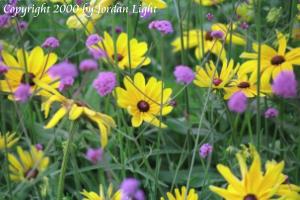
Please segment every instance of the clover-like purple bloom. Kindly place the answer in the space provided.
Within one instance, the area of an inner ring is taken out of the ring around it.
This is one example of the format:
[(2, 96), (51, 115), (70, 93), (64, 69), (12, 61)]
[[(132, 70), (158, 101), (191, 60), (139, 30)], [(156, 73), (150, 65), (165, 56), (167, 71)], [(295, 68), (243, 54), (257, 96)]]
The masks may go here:
[(103, 150), (101, 148), (97, 148), (93, 149), (94, 148), (89, 148), (86, 153), (85, 155), (86, 159), (87, 159), (94, 164), (96, 164), (101, 161), (102, 161), (103, 157)]
[(273, 107), (269, 108), (265, 111), (264, 116), (266, 118), (274, 118), (278, 116), (279, 112), (276, 108), (271, 108)]
[(212, 145), (208, 144), (210, 143), (206, 143), (204, 144), (200, 147), (199, 152), (200, 157), (205, 158), (210, 154), (212, 153), (213, 149)]
[(176, 80), (178, 83), (189, 84), (194, 80), (195, 76), (194, 72), (193, 71), (190, 67), (183, 65), (178, 65), (180, 66), (176, 66), (174, 71), (173, 73), (176, 79)]
[(247, 98), (243, 92), (239, 91), (235, 93), (229, 98), (228, 104), (229, 110), (238, 113), (243, 113), (247, 108)]
[(95, 60), (91, 59), (86, 59), (82, 61), (81, 62), (79, 68), (80, 70), (85, 72), (88, 71), (92, 71), (97, 69), (98, 68), (98, 64)]
[(174, 32), (173, 27), (170, 21), (166, 20), (155, 20), (151, 22), (148, 27), (149, 29), (153, 29), (158, 31), (164, 35), (173, 33)]
[(97, 34), (92, 34), (90, 35), (89, 35), (87, 39), (85, 44), (86, 44), (87, 47), (90, 47), (96, 44), (102, 40), (102, 38)]
[(60, 44), (58, 39), (54, 37), (51, 36), (51, 37), (46, 38), (46, 39), (42, 45), (42, 47), (46, 48), (50, 48), (54, 49), (59, 47)]
[(298, 84), (295, 75), (293, 71), (282, 71), (282, 72), (278, 74), (276, 78), (273, 80), (272, 89), (273, 93), (284, 98), (292, 98), (296, 96), (297, 96), (297, 86)]
[(31, 88), (29, 84), (20, 84), (22, 85), (18, 85), (20, 86), (15, 90), (14, 95), (15, 100), (21, 102), (21, 103), (25, 103), (29, 98), (31, 95)]
[(117, 82), (116, 78), (116, 74), (112, 72), (100, 72), (98, 76), (93, 82), (93, 87), (96, 89), (100, 96), (105, 96), (109, 94), (113, 91), (116, 86)]

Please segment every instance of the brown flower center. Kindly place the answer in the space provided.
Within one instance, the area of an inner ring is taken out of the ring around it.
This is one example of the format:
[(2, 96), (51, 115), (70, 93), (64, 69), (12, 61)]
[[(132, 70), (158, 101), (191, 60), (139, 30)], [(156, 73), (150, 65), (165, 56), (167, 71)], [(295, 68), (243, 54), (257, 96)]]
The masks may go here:
[(256, 196), (253, 194), (249, 194), (243, 198), (245, 199), (243, 200), (258, 200)]
[(279, 65), (285, 62), (285, 58), (283, 56), (278, 55), (274, 56), (271, 60), (271, 64), (274, 65)]
[(116, 54), (118, 55), (114, 55), (114, 59), (116, 59), (119, 63), (124, 57), (120, 54)]
[(251, 85), (247, 82), (240, 82), (238, 85), (239, 88), (249, 88), (250, 86)]
[(26, 84), (27, 82), (30, 86), (34, 86), (35, 84), (33, 80), (35, 77), (36, 76), (32, 73), (26, 73), (28, 74), (24, 73), (22, 76), (21, 81), (21, 83)]
[(215, 86), (219, 86), (222, 82), (223, 81), (219, 78), (214, 78), (213, 81), (213, 83)]
[(212, 34), (211, 36), (212, 31), (208, 31), (207, 33), (206, 31), (205, 40), (209, 41), (213, 41), (213, 39)]
[(149, 111), (150, 107), (149, 103), (145, 102), (147, 101), (142, 100), (140, 101), (139, 101), (137, 105), (138, 109), (142, 112), (146, 112)]
[(39, 172), (37, 169), (29, 169), (26, 173), (25, 171), (25, 176), (27, 180), (28, 178), (28, 180), (36, 178)]

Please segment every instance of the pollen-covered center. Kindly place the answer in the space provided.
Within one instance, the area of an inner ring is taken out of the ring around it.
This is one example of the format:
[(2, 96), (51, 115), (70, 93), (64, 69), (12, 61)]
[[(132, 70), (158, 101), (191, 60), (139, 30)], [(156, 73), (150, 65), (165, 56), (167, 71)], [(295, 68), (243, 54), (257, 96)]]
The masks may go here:
[(274, 65), (279, 65), (285, 62), (285, 58), (283, 56), (278, 55), (274, 56), (271, 60), (271, 64)]
[(213, 41), (213, 39), (214, 39), (212, 35), (211, 36), (212, 31), (208, 31), (207, 33), (206, 31), (205, 40), (209, 41)]
[(258, 200), (258, 198), (253, 194), (249, 194), (243, 198), (245, 199), (243, 200)]
[(219, 78), (215, 78), (213, 79), (213, 83), (215, 86), (219, 86), (223, 81)]
[(122, 59), (123, 61), (124, 56), (123, 58), (123, 55), (119, 54), (115, 54), (117, 55), (114, 55), (114, 59), (116, 59), (119, 63)]
[(28, 178), (28, 180), (36, 178), (39, 172), (37, 169), (30, 169), (26, 172), (24, 173), (26, 174), (24, 174), (27, 180)]
[(249, 88), (250, 86), (251, 85), (247, 82), (240, 82), (238, 85), (239, 88)]
[(35, 76), (33, 73), (26, 73), (28, 74), (24, 73), (22, 76), (21, 81), (21, 83), (26, 84), (27, 82), (30, 86), (34, 86), (35, 84), (33, 78), (34, 80)]
[(138, 109), (142, 112), (146, 112), (149, 111), (150, 107), (149, 103), (143, 100), (142, 100), (138, 102), (137, 105)]

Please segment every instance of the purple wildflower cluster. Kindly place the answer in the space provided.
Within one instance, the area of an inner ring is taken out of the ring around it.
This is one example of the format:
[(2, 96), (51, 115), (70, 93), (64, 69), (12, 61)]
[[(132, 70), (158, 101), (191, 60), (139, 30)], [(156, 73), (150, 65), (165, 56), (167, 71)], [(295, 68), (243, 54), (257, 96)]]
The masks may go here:
[(103, 150), (101, 148), (97, 148), (93, 149), (94, 148), (89, 148), (87, 151), (85, 156), (87, 160), (88, 160), (94, 164), (94, 165), (100, 162), (101, 160), (102, 162), (103, 156)]
[(199, 154), (201, 158), (205, 158), (210, 154), (212, 153), (213, 149), (212, 145), (208, 144), (210, 143), (206, 143), (202, 145), (199, 150)]
[(229, 98), (228, 104), (229, 110), (238, 113), (244, 113), (247, 108), (247, 98), (243, 92), (239, 91), (235, 93)]
[(295, 75), (293, 71), (283, 71), (273, 80), (272, 89), (273, 93), (281, 97), (286, 98), (292, 98), (296, 96), (297, 96), (297, 86), (298, 84)]
[(50, 48), (54, 49), (59, 47), (60, 44), (58, 39), (54, 37), (50, 36), (52, 37), (45, 38), (47, 39), (43, 42), (42, 47), (45, 48)]
[(116, 86), (117, 82), (116, 78), (116, 74), (112, 72), (100, 72), (97, 78), (94, 80), (93, 85), (93, 86), (97, 91), (100, 96), (105, 96), (109, 94), (113, 91)]
[(188, 84), (189, 84), (194, 80), (195, 76), (195, 75), (193, 71), (190, 67), (183, 65), (178, 65), (180, 66), (176, 66), (174, 72), (173, 72), (177, 82), (179, 83)]
[(127, 178), (122, 182), (120, 187), (121, 193), (121, 200), (135, 199), (136, 200), (143, 200), (147, 199), (145, 197), (144, 191), (139, 188), (140, 187), (140, 183), (137, 179), (133, 178)]
[(149, 29), (153, 29), (158, 31), (164, 35), (173, 33), (174, 32), (173, 27), (170, 21), (166, 20), (155, 20), (151, 22), (148, 27)]

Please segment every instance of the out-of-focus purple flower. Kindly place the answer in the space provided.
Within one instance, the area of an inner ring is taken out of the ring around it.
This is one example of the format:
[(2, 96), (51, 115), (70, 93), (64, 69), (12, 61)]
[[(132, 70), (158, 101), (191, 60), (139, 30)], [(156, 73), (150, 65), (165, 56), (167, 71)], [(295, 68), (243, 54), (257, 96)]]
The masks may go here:
[(90, 47), (96, 44), (102, 40), (102, 38), (97, 34), (92, 34), (90, 35), (89, 35), (87, 39), (85, 44), (86, 44), (87, 47)]
[(116, 78), (116, 74), (112, 72), (100, 72), (98, 76), (93, 82), (93, 87), (96, 89), (100, 96), (106, 96), (106, 95), (111, 93), (114, 89), (115, 88), (117, 83)]
[(103, 157), (103, 150), (100, 148), (92, 149), (94, 148), (89, 148), (87, 151), (85, 156), (86, 158), (87, 159), (94, 164), (96, 164), (101, 161), (102, 161)]
[(282, 71), (281, 73), (277, 75), (277, 77), (273, 80), (272, 89), (273, 93), (284, 98), (292, 98), (296, 96), (297, 94), (297, 86), (298, 84), (293, 71)]
[(249, 24), (247, 22), (243, 22), (240, 24), (240, 28), (244, 29), (242, 30), (247, 30), (249, 28)]
[(136, 195), (136, 194), (139, 190), (140, 183), (137, 179), (133, 178), (128, 178), (124, 180), (122, 181), (124, 182), (122, 182), (120, 187), (122, 195), (120, 196), (122, 196), (122, 200), (129, 199), (130, 199)]
[(52, 66), (48, 71), (49, 76), (54, 79), (56, 78), (63, 79), (67, 77), (70, 77), (75, 78), (78, 74), (78, 72), (75, 65), (67, 61), (64, 61), (62, 62)]
[(168, 34), (170, 34), (174, 32), (172, 25), (170, 22), (171, 21), (165, 20), (155, 20), (151, 22), (148, 27), (150, 29), (154, 29), (160, 32), (165, 35)]
[(7, 26), (8, 25), (10, 20), (10, 16), (6, 14), (2, 14), (4, 15), (0, 15), (0, 28), (3, 28)]
[(106, 57), (106, 55), (107, 55), (105, 51), (99, 48), (88, 48), (89, 50), (90, 55), (95, 59), (97, 60), (101, 58)]
[(46, 39), (43, 43), (42, 46), (44, 48), (50, 48), (54, 49), (59, 47), (60, 45), (59, 40), (56, 38), (52, 36), (47, 38)]
[(79, 67), (81, 71), (92, 71), (97, 69), (98, 67), (98, 65), (96, 61), (92, 59), (86, 59), (82, 61), (81, 62)]
[(278, 116), (279, 112), (276, 108), (271, 108), (273, 107), (269, 108), (265, 111), (264, 115), (265, 117), (266, 118), (274, 118)]
[(218, 30), (214, 31), (213, 31), (210, 33), (211, 37), (216, 38), (214, 39), (219, 39), (223, 40), (224, 38), (225, 37), (223, 32)]
[(27, 29), (28, 25), (29, 24), (25, 21), (22, 21), (18, 23), (18, 28), (22, 31), (26, 29)]
[(210, 154), (212, 153), (213, 149), (212, 145), (211, 145), (207, 143), (204, 144), (200, 147), (199, 152), (200, 157), (205, 158)]
[(152, 16), (152, 12), (148, 9), (142, 9), (142, 12), (140, 12), (140, 17), (144, 19), (147, 19)]
[(8, 67), (2, 63), (0, 61), (0, 75), (7, 73), (8, 69)]
[(39, 151), (43, 150), (43, 145), (38, 143), (38, 144), (35, 145), (36, 149)]
[(66, 77), (62, 79), (61, 79), (58, 89), (60, 90), (58, 91), (62, 91), (65, 90), (70, 87), (74, 84), (74, 78), (72, 77)]
[(116, 26), (115, 28), (115, 32), (118, 34), (122, 33), (123, 31), (122, 27), (120, 26)]
[(229, 110), (238, 113), (243, 113), (247, 108), (247, 98), (243, 92), (239, 91), (235, 93), (229, 98), (228, 104)]
[(176, 80), (178, 83), (189, 84), (194, 80), (195, 76), (195, 75), (191, 68), (187, 66), (183, 65), (178, 65), (180, 66), (176, 66), (174, 71), (173, 73), (176, 79)]
[(214, 19), (214, 15), (211, 13), (207, 13), (207, 15), (206, 16), (208, 21), (212, 21)]
[(2, 52), (4, 48), (2, 43), (0, 43), (0, 54)]
[(133, 199), (138, 200), (145, 200), (146, 198), (145, 199), (145, 195), (143, 191), (144, 190), (138, 190), (135, 194)]
[(30, 85), (28, 84), (20, 84), (22, 85), (18, 85), (20, 86), (15, 90), (14, 95), (15, 100), (18, 101), (22, 103), (26, 102), (31, 95), (30, 89), (31, 89)]

